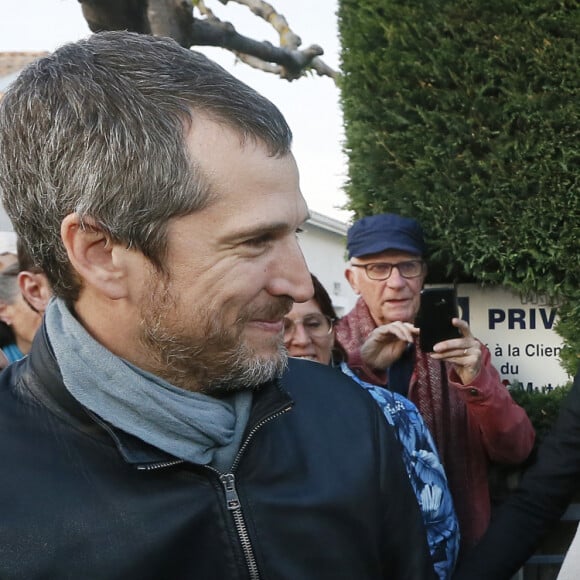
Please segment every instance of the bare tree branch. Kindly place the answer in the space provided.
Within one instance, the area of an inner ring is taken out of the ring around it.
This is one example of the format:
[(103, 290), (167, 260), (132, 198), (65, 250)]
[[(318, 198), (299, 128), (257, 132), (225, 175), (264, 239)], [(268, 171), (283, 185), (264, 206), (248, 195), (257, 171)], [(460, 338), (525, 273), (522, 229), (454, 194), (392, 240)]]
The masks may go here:
[(147, 16), (147, 3), (143, 0), (78, 0), (81, 5), (83, 15), (91, 31), (96, 32), (106, 30), (127, 30), (141, 33), (150, 34), (151, 32)]
[[(302, 42), (299, 36), (292, 31), (284, 16), (280, 14), (268, 3), (263, 0), (218, 0), (225, 6), (231, 1), (247, 7), (254, 14), (272, 26), (279, 36), (279, 47), (267, 41), (259, 41), (238, 33), (230, 22), (221, 21), (207, 5), (207, 0), (78, 0), (82, 7), (83, 15), (92, 31), (124, 29), (137, 32), (172, 37), (184, 47), (199, 46), (212, 46), (221, 47), (234, 53), (243, 62), (258, 69), (275, 74), (289, 81), (297, 79), (313, 70), (320, 76), (328, 76), (336, 80), (339, 74), (320, 59), (324, 49), (317, 45), (312, 45), (304, 49), (299, 48)], [(195, 9), (203, 18), (194, 17)]]
[(289, 56), (281, 61), (276, 56), (260, 56), (249, 51), (236, 51), (238, 58), (247, 64), (258, 69), (276, 74), (288, 80), (293, 80), (303, 76), (305, 70), (312, 69), (320, 76), (328, 76), (336, 80), (339, 74), (326, 64), (319, 56), (323, 54), (322, 48), (315, 44), (302, 51), (297, 50), (302, 43), (301, 38), (292, 31), (285, 17), (277, 12), (271, 5), (263, 0), (218, 0), (226, 6), (230, 1), (246, 6), (257, 16), (269, 23), (279, 35), (280, 41), (280, 49), (290, 51)]
[(171, 37), (181, 45), (189, 48), (191, 39), (191, 31), (194, 19), (193, 14), (193, 8), (190, 2), (186, 0), (148, 0), (147, 14), (151, 29), (155, 35)]
[[(279, 35), (280, 39), (280, 46), (287, 47), (291, 49), (297, 49), (302, 43), (301, 38), (291, 30), (284, 16), (280, 14), (269, 4), (262, 0), (231, 0), (241, 5), (247, 6), (255, 15), (269, 23)], [(223, 4), (227, 4), (230, 0), (220, 0)]]
[[(302, 50), (291, 50), (275, 46), (267, 41), (257, 41), (239, 34), (230, 22), (211, 21), (195, 19), (193, 35), (199, 45), (222, 47), (235, 53), (240, 59), (249, 64), (267, 72), (274, 72), (282, 78), (289, 80), (297, 79), (304, 74), (304, 70), (311, 65), (314, 58), (322, 54), (323, 50), (316, 44)], [(256, 66), (260, 61), (266, 65), (279, 65), (270, 69), (264, 68), (262, 64)]]

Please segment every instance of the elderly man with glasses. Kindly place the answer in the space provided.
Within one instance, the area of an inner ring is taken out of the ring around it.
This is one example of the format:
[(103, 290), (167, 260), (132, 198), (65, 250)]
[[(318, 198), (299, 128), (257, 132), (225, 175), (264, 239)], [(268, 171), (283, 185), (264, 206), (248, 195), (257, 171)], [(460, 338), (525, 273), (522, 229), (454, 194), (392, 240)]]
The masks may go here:
[(336, 338), (347, 354), (348, 364), (360, 378), (407, 396), (419, 409), (434, 438), (447, 473), (459, 521), (463, 548), (474, 545), (488, 526), (491, 511), (488, 478), (490, 461), (511, 464), (522, 463), (533, 449), (534, 429), (523, 409), (514, 403), (492, 364), (489, 350), (474, 337), (467, 323), (457, 318), (452, 322), (460, 331), (462, 337), (438, 343), (431, 354), (420, 351), (418, 340), (419, 330), (413, 325), (419, 308), (420, 294), (427, 272), (424, 237), (420, 224), (412, 219), (393, 214), (381, 214), (360, 219), (348, 230), (347, 245), (350, 262), (345, 274), (354, 291), (361, 296), (352, 311), (336, 324)]

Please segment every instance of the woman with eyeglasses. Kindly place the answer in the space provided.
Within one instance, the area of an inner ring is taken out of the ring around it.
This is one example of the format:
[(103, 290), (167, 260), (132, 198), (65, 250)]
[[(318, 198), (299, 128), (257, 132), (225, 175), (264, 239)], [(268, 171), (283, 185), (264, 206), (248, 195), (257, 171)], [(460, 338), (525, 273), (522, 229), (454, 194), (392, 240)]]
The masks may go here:
[(316, 277), (312, 275), (314, 297), (305, 303), (295, 303), (291, 311), (284, 320), (284, 342), (290, 356), (310, 360), (318, 363), (337, 366), (370, 394), (382, 410), (386, 420), (394, 429), (395, 434), (401, 445), (402, 455), (412, 487), (416, 495), (422, 514), (435, 571), (442, 580), (450, 577), (456, 561), (459, 547), (459, 528), (445, 474), (432, 438), (415, 405), (401, 395), (361, 381), (346, 365), (342, 351), (335, 342), (333, 325), (337, 318), (329, 295)]

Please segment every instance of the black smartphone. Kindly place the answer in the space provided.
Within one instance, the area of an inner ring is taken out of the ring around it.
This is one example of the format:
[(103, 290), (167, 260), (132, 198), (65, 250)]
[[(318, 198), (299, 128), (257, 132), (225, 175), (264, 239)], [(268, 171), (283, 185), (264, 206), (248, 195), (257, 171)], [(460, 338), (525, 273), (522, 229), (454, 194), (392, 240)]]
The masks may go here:
[(421, 291), (419, 312), (416, 321), (416, 326), (420, 329), (419, 340), (420, 347), (423, 352), (433, 352), (433, 346), (437, 343), (445, 340), (462, 337), (459, 329), (453, 326), (451, 320), (459, 316), (456, 289), (451, 287), (426, 288)]

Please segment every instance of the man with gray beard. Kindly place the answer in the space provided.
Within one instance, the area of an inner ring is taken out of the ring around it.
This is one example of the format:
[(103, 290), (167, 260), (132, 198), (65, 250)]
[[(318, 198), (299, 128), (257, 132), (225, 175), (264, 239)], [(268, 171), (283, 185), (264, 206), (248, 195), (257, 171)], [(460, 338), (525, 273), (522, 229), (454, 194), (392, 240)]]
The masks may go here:
[(0, 575), (3, 580), (29, 579), (149, 580), (170, 579), (421, 579), (434, 577), (419, 511), (402, 463), (397, 441), (370, 397), (341, 373), (307, 361), (288, 360), (282, 344), (283, 318), (294, 303), (309, 300), (313, 287), (295, 236), (308, 216), (291, 150), (291, 131), (275, 106), (204, 57), (165, 39), (113, 31), (68, 45), (29, 66), (14, 83), (0, 104), (0, 182), (4, 204), (28, 255), (47, 276), (54, 293), (28, 358), (9, 367), (0, 377)]

